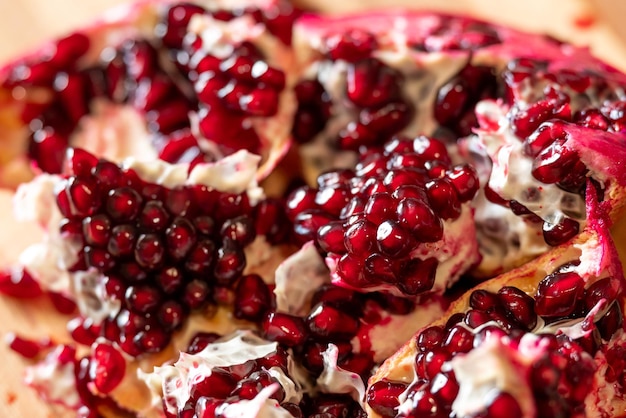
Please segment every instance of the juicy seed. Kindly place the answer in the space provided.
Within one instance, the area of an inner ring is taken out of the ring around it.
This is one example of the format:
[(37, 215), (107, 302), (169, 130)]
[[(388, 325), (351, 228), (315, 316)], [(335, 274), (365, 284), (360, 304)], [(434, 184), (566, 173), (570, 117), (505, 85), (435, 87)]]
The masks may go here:
[(576, 273), (572, 272), (565, 272), (563, 273), (554, 273), (545, 277), (539, 283), (535, 296), (535, 310), (537, 314), (546, 317), (563, 317), (573, 313), (576, 308), (577, 301), (583, 296), (585, 283), (583, 279)]

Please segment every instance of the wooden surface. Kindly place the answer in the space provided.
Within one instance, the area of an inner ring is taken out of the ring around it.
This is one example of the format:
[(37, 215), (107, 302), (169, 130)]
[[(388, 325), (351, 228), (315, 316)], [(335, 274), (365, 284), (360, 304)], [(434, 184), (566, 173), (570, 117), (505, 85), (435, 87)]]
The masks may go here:
[[(450, 11), (466, 12), (495, 21), (531, 30), (546, 32), (578, 44), (588, 44), (596, 54), (614, 65), (626, 70), (626, 28), (619, 19), (626, 15), (626, 2), (601, 0), (505, 0), (463, 0), (442, 2), (438, 0), (397, 0), (397, 3), (432, 9), (444, 8)], [(59, 35), (73, 28), (81, 26), (110, 6), (123, 3), (123, 0), (25, 0), (15, 1), (1, 0), (0, 5), (0, 63), (17, 56), (50, 36)], [(21, 385), (24, 364), (19, 357), (7, 350), (4, 344), (0, 345), (0, 417), (12, 418), (16, 417), (43, 418), (60, 416), (58, 412), (49, 410), (36, 397), (33, 392)], [(41, 336), (49, 325), (62, 335), (65, 318), (48, 315), (50, 307), (45, 299), (27, 306), (4, 299), (0, 299), (0, 336), (9, 331), (17, 330), (28, 336)], [(30, 231), (35, 234), (33, 226), (19, 224), (6, 217), (0, 219), (0, 266), (6, 265), (27, 243), (26, 238)], [(368, 0), (341, 1), (331, 0), (302, 0), (303, 4), (313, 5), (326, 11), (341, 12), (358, 8), (377, 7), (390, 1)], [(0, 209), (10, 206), (10, 196), (0, 191)], [(620, 236), (626, 236), (626, 226), (621, 229)]]

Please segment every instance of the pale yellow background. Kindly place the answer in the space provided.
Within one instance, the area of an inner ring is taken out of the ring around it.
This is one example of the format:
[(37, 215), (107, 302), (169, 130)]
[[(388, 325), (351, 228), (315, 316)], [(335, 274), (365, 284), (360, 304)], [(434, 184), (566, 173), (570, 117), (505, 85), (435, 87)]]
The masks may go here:
[[(431, 9), (465, 12), (497, 22), (531, 30), (545, 32), (579, 44), (589, 44), (595, 54), (626, 71), (626, 27), (621, 20), (626, 14), (626, 1), (595, 0), (397, 0), (396, 3)], [(120, 0), (0, 0), (0, 63), (16, 56), (47, 38), (84, 25), (107, 8), (125, 2)], [(60, 416), (58, 412), (49, 410), (27, 389), (20, 385), (23, 363), (15, 354), (9, 352), (0, 341), (0, 418), (39, 418)], [(0, 304), (0, 335), (19, 326), (22, 332), (33, 336), (41, 333), (40, 323), (50, 320), (41, 306), (30, 306), (28, 312), (13, 302), (3, 300)], [(339, 12), (388, 4), (393, 0), (382, 1), (372, 0), (351, 1), (347, 0), (301, 0), (303, 4), (315, 5), (327, 11)], [(0, 240), (10, 239), (23, 233), (19, 225), (7, 225), (0, 220)], [(581, 29), (575, 22), (592, 18), (596, 23), (587, 29)], [(58, 325), (62, 326), (61, 318), (57, 318)], [(6, 195), (0, 194), (0, 199), (7, 199)]]

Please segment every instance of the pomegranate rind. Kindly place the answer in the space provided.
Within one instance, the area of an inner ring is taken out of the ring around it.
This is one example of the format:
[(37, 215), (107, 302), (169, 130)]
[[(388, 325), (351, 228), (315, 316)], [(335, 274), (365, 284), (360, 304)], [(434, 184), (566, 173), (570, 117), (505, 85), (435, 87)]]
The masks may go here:
[[(30, 62), (54, 48), (55, 40), (47, 43), (0, 67), (0, 186), (12, 188), (40, 173), (39, 169), (31, 164), (26, 155), (28, 147), (28, 130), (21, 117), (26, 104), (31, 103), (37, 104), (46, 103), (47, 93), (34, 88), (35, 92), (30, 94), (22, 87), (12, 88), (5, 85), (13, 69), (21, 64)], [(109, 10), (92, 23), (72, 32), (86, 35), (91, 43), (88, 52), (77, 61), (80, 68), (96, 63), (102, 51), (108, 47), (117, 47), (128, 39), (155, 39), (155, 27), (160, 20), (163, 9), (171, 4), (180, 3), (175, 0), (139, 0), (130, 4), (118, 6)], [(289, 85), (294, 82), (295, 72), (291, 70), (295, 65), (291, 51), (276, 38), (274, 47), (270, 48), (270, 52), (278, 52), (275, 58), (287, 73), (288, 81), (287, 87), (281, 95), (278, 113), (271, 122), (262, 121), (262, 125), (268, 125), (268, 133), (258, 132), (261, 145), (260, 150), (262, 161), (257, 172), (257, 178), (261, 180), (267, 177), (285, 156), (293, 143), (290, 133), (292, 115), (295, 109), (295, 99)], [(221, 1), (191, 0), (192, 3), (205, 7), (234, 7), (229, 2)], [(275, 0), (251, 0), (238, 5), (252, 4), (259, 7), (269, 7), (274, 4)]]
[[(471, 293), (480, 289), (495, 292), (505, 286), (513, 286), (530, 295), (534, 295), (540, 281), (557, 267), (574, 259), (579, 259), (581, 263), (579, 273), (588, 285), (603, 277), (611, 276), (626, 284), (621, 262), (609, 231), (609, 223), (602, 209), (594, 199), (589, 199), (587, 209), (589, 216), (587, 227), (574, 239), (553, 249), (530, 262), (494, 278), (484, 282), (466, 292), (452, 303), (444, 315), (427, 326), (444, 326), (449, 318), (456, 313), (468, 311)], [(404, 382), (410, 384), (414, 376), (414, 360), (417, 353), (416, 338), (412, 338), (400, 349), (385, 361), (368, 382), (368, 388), (382, 379)], [(367, 404), (366, 409), (369, 417), (380, 417)], [(626, 308), (626, 298), (622, 297), (619, 302), (623, 313)], [(619, 398), (608, 400), (614, 402), (622, 402)]]

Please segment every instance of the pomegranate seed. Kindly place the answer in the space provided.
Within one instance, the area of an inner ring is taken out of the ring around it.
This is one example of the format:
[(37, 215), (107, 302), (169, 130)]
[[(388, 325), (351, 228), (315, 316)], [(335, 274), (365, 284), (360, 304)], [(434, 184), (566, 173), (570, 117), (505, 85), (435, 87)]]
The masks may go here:
[(479, 182), (477, 174), (471, 166), (467, 165), (457, 166), (446, 173), (447, 178), (452, 184), (462, 202), (466, 202), (472, 200), (479, 188)]
[(396, 71), (384, 65), (378, 60), (374, 58), (366, 58), (348, 66), (347, 79), (347, 97), (356, 105), (363, 108), (378, 106), (382, 105), (400, 97), (399, 84), (400, 76)]
[(356, 62), (368, 57), (377, 47), (377, 43), (375, 37), (371, 34), (365, 31), (358, 29), (353, 29), (327, 37), (325, 41), (325, 45), (328, 55), (334, 60), (344, 60), (350, 62)]
[(223, 239), (229, 239), (238, 244), (239, 246), (244, 247), (249, 244), (254, 240), (256, 233), (252, 219), (247, 216), (239, 216), (239, 217), (228, 219), (222, 226), (220, 233)]
[(186, 314), (183, 307), (179, 303), (175, 301), (166, 301), (165, 303), (161, 304), (158, 308), (157, 316), (161, 324), (169, 331), (178, 329), (182, 324), (185, 318)]
[(355, 335), (359, 327), (359, 322), (354, 318), (348, 314), (328, 304), (321, 303), (312, 308), (306, 320), (308, 328), (312, 334), (323, 339), (342, 340), (350, 338)]
[(421, 242), (438, 242), (443, 236), (443, 225), (441, 220), (425, 202), (426, 201), (416, 198), (410, 197), (406, 197), (399, 202), (396, 210), (397, 218), (401, 225), (415, 234), (415, 238)]
[(521, 418), (523, 415), (522, 411), (516, 399), (511, 395), (505, 392), (500, 392), (489, 403), (487, 410), (487, 416), (490, 418)]
[(563, 218), (559, 223), (553, 224), (546, 222), (543, 223), (543, 237), (547, 244), (551, 246), (557, 246), (563, 244), (571, 239), (579, 233), (579, 222), (569, 218)]
[(111, 190), (108, 195), (106, 202), (106, 209), (109, 216), (116, 221), (121, 222), (127, 222), (135, 219), (137, 216), (141, 208), (142, 200), (141, 196), (133, 189), (128, 187), (124, 187)]
[(458, 383), (457, 383), (453, 373), (449, 372), (440, 372), (431, 380), (431, 392), (436, 399), (447, 405), (451, 405), (457, 396), (459, 389)]
[(162, 202), (158, 201), (147, 201), (138, 217), (138, 223), (140, 227), (147, 232), (162, 232), (169, 224), (169, 214), (163, 206)]
[(255, 274), (243, 276), (238, 282), (235, 292), (235, 301), (234, 314), (236, 318), (249, 320), (256, 322), (267, 312), (271, 305), (271, 299), (270, 290), (261, 277)]
[(165, 232), (165, 242), (168, 254), (175, 260), (179, 260), (185, 258), (195, 243), (196, 241), (196, 230), (190, 221), (185, 218), (178, 217), (171, 223)]
[(406, 255), (415, 247), (410, 233), (403, 228), (395, 221), (387, 220), (379, 225), (376, 234), (376, 238), (379, 250), (383, 253), (392, 257), (401, 257)]
[(241, 275), (246, 266), (246, 260), (244, 252), (238, 245), (238, 244), (226, 238), (223, 243), (222, 247), (217, 250), (217, 258), (213, 272), (216, 279), (221, 285), (229, 285), (235, 282)]
[(87, 346), (93, 344), (100, 335), (100, 326), (96, 326), (90, 318), (77, 317), (67, 322), (67, 329), (74, 341)]
[(197, 280), (193, 280), (186, 285), (183, 294), (183, 300), (187, 306), (191, 309), (198, 309), (202, 307), (206, 302), (209, 295), (210, 288), (205, 282), (195, 279)]
[(301, 345), (305, 340), (307, 336), (304, 321), (302, 318), (282, 313), (272, 312), (267, 316), (262, 325), (265, 338), (279, 343), (289, 347), (293, 347)]
[(5, 336), (5, 341), (9, 348), (23, 357), (29, 359), (33, 359), (39, 356), (43, 350), (52, 347), (52, 342), (48, 339), (43, 339), (38, 341), (22, 337), (14, 333), (7, 333)]
[(416, 340), (418, 349), (421, 351), (431, 350), (440, 346), (443, 341), (444, 335), (443, 329), (438, 326), (432, 326), (425, 329), (419, 333)]
[(571, 314), (575, 309), (577, 300), (583, 296), (585, 282), (579, 275), (573, 272), (567, 272), (563, 273), (554, 273), (545, 277), (539, 283), (535, 296), (535, 310), (537, 314), (546, 317), (562, 317)]
[(56, 292), (48, 291), (48, 296), (54, 307), (59, 313), (67, 315), (75, 312), (77, 308), (76, 302), (68, 297), (60, 293)]
[(423, 260), (415, 258), (406, 263), (402, 268), (400, 274), (400, 281), (397, 286), (408, 295), (416, 295), (431, 290), (434, 285), (436, 276), (436, 271), (439, 263), (436, 258), (430, 258)]
[(0, 293), (4, 294), (4, 295), (21, 299), (26, 299), (39, 297), (43, 292), (39, 285), (25, 269), (19, 269), (21, 270), (4, 271), (0, 271)]
[(506, 311), (507, 316), (511, 317), (515, 321), (530, 330), (535, 327), (537, 320), (537, 316), (534, 308), (535, 304), (535, 300), (524, 292), (517, 288), (509, 286), (505, 286), (498, 290), (498, 295)]
[(154, 311), (161, 302), (161, 296), (156, 288), (149, 286), (130, 286), (126, 289), (125, 298), (126, 302), (130, 309), (138, 313), (146, 313)]
[(182, 45), (183, 39), (187, 31), (187, 26), (192, 17), (197, 14), (202, 14), (206, 13), (205, 9), (197, 5), (186, 3), (182, 3), (180, 4), (176, 4), (169, 8), (164, 21), (158, 25), (156, 31), (157, 35), (161, 37), (162, 42), (167, 46), (171, 48), (180, 48)]
[(187, 353), (191, 354), (195, 354), (203, 350), (207, 346), (222, 337), (218, 334), (214, 333), (199, 332), (193, 336), (186, 350)]
[(172, 294), (179, 290), (182, 287), (184, 279), (182, 272), (178, 268), (174, 267), (168, 267), (161, 270), (156, 276), (156, 280), (160, 288), (167, 294)]
[(423, 371), (423, 377), (430, 379), (434, 379), (441, 370), (442, 366), (452, 358), (452, 355), (444, 349), (437, 348), (424, 352), (422, 359), (422, 363), (421, 367)]
[(206, 240), (201, 240), (192, 248), (186, 260), (185, 265), (186, 269), (197, 274), (205, 274), (209, 272), (214, 260), (216, 251), (215, 250), (215, 245), (212, 241)]
[(442, 179), (437, 179), (430, 182), (426, 185), (429, 202), (433, 207), (435, 211), (440, 214), (443, 219), (455, 219), (459, 217), (461, 213), (461, 204), (459, 200), (458, 194), (450, 181), (444, 178)]
[(197, 401), (202, 396), (220, 398), (227, 398), (230, 394), (237, 386), (237, 382), (233, 376), (226, 371), (218, 368), (213, 368), (210, 375), (204, 377), (194, 383), (190, 390), (190, 395), (192, 399)]
[(470, 307), (481, 311), (486, 312), (496, 309), (499, 305), (498, 295), (485, 290), (479, 289), (472, 292), (470, 296), (469, 303)]
[(158, 235), (154, 234), (141, 234), (138, 238), (135, 247), (134, 253), (135, 259), (140, 266), (149, 269), (155, 269), (160, 266), (163, 261), (165, 253), (165, 248)]
[(562, 139), (557, 139), (541, 151), (533, 161), (532, 175), (540, 181), (547, 184), (552, 184), (557, 182), (568, 174), (574, 167), (579, 160), (578, 154), (573, 150), (566, 147), (566, 140)]
[(400, 404), (399, 397), (406, 389), (407, 385), (404, 383), (381, 380), (373, 384), (368, 390), (366, 400), (368, 404), (374, 412), (386, 417), (389, 416), (395, 416), (396, 411)]
[(611, 276), (612, 277), (607, 277), (597, 281), (587, 288), (585, 295), (585, 306), (587, 309), (591, 309), (601, 300), (605, 298), (607, 305), (612, 303), (622, 291), (622, 285), (620, 281)]
[[(161, 351), (169, 344), (170, 336), (164, 330), (155, 328), (150, 329), (138, 332), (134, 337), (133, 342), (139, 350), (139, 353), (143, 352), (148, 353), (156, 353)], [(136, 354), (129, 354), (137, 356)]]
[(332, 216), (319, 210), (313, 210), (308, 212), (304, 212), (297, 215), (294, 220), (294, 230), (299, 239), (303, 243), (315, 239), (319, 228), (335, 220)]
[(333, 252), (341, 253), (346, 250), (352, 254), (364, 256), (371, 252), (375, 244), (376, 228), (374, 224), (365, 220), (360, 220), (351, 225), (345, 232), (345, 236), (342, 229), (342, 239), (341, 246), (338, 245), (337, 251)]
[(601, 319), (598, 321), (597, 326), (601, 336), (605, 340), (610, 340), (616, 332), (622, 329), (624, 320), (620, 305), (614, 302), (611, 306)]
[(137, 232), (135, 228), (130, 225), (116, 225), (111, 231), (110, 239), (107, 244), (107, 250), (112, 256), (117, 257), (132, 255), (135, 247), (137, 236)]
[(117, 387), (125, 376), (126, 362), (120, 352), (111, 345), (106, 343), (97, 343), (92, 350), (89, 372), (89, 376), (100, 393), (109, 393)]
[(467, 353), (473, 346), (473, 336), (471, 332), (465, 328), (459, 325), (453, 325), (449, 330), (442, 345), (442, 347), (449, 351), (451, 354), (462, 353)]
[(111, 230), (111, 223), (109, 219), (106, 215), (101, 214), (91, 217), (87, 217), (82, 221), (83, 229), (83, 235), (86, 243), (97, 246), (106, 246), (110, 236)]

